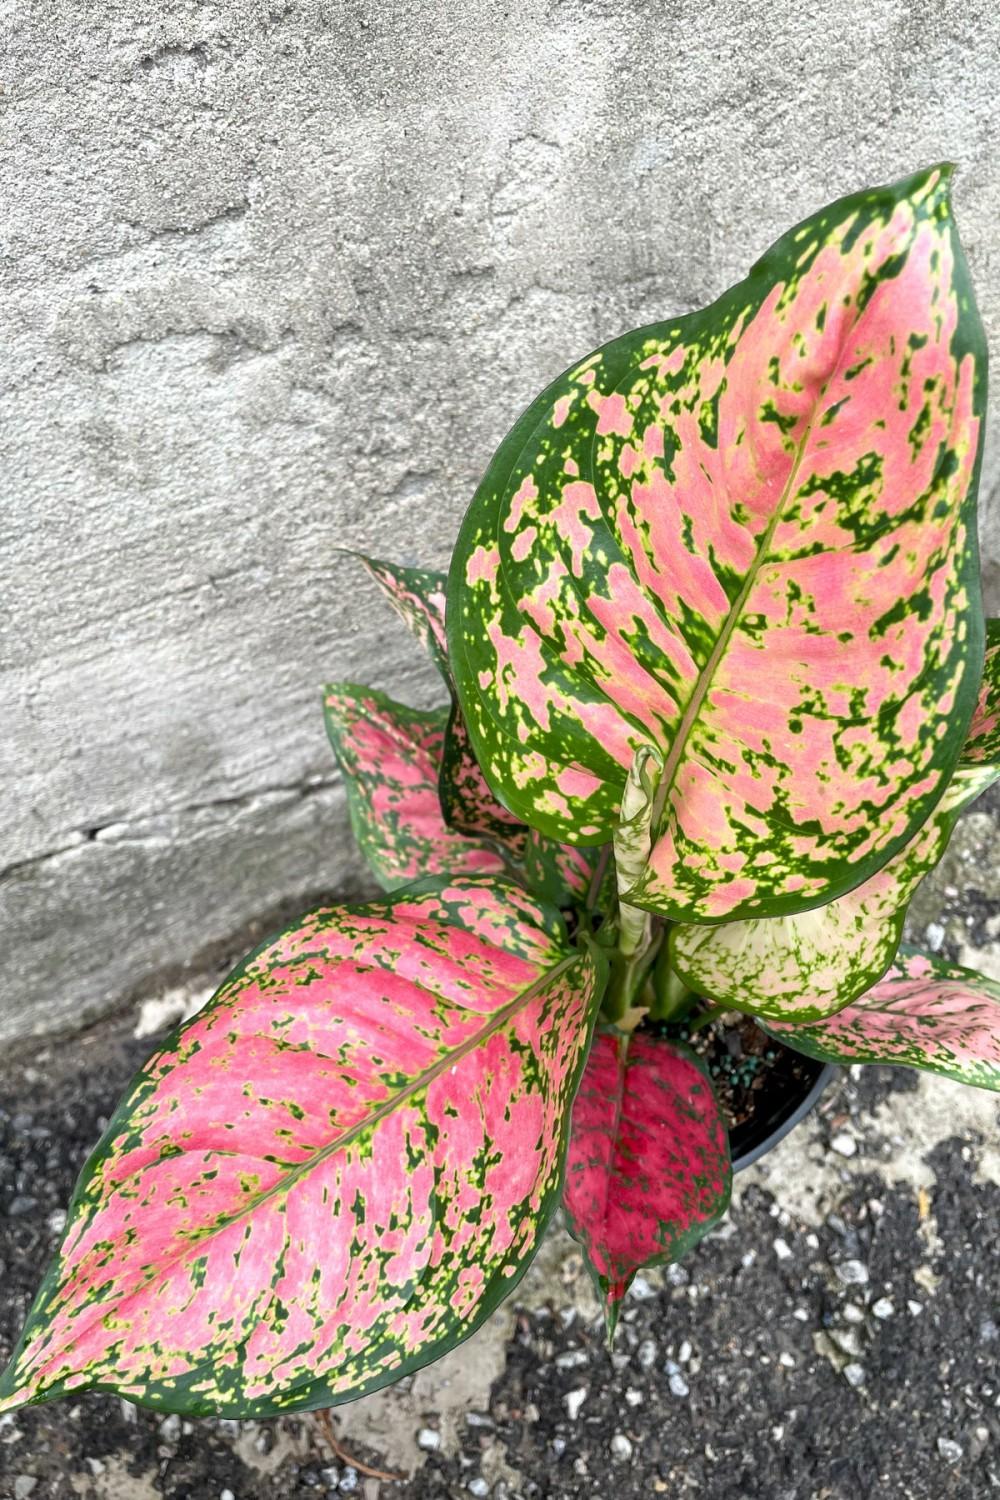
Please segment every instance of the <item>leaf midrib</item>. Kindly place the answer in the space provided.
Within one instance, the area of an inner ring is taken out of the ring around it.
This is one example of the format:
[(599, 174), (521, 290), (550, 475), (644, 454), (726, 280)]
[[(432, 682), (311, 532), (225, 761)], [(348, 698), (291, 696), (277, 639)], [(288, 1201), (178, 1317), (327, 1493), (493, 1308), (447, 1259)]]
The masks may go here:
[[(419, 1075), (355, 1125), (318, 1150), (310, 1159), (284, 1174), (278, 1181), (173, 1255), (160, 1262), (146, 1279), (120, 1300), (93, 1304), (95, 1317), (72, 1331), (74, 1343), (113, 1307), (117, 1312), (140, 1296), (168, 1270), (182, 1263), (186, 1258), (199, 1254), (204, 1243), (257, 1210), (270, 1199), (292, 1188), (295, 1183), (340, 1150), (345, 1149), (367, 1131), (372, 1130), (408, 1099), (425, 1088), (501, 1029), (523, 1007), (581, 959), (581, 954), (573, 953), (548, 969), (471, 1036)], [(67, 1351), (64, 1345), (58, 1353), (44, 1358), (38, 1371)]]
[(799, 442), (791, 470), (740, 590), (732, 604), (693, 693), (683, 714), (665, 761), (653, 809), (652, 824), (654, 839), (658, 836), (662, 817), (674, 785), (686, 745), (714, 678), (741, 617), (743, 609), (769, 553), (770, 545), (796, 482), (820, 407), (843, 358), (844, 338), (834, 368), (818, 392), (809, 423)]

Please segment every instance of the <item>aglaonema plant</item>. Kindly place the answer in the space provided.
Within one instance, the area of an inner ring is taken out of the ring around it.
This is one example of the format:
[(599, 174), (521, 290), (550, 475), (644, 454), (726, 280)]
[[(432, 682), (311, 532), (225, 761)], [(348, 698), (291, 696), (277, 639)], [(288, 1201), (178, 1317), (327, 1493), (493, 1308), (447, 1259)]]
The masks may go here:
[(77, 1184), (61, 1244), (0, 1387), (0, 1409), (100, 1388), (165, 1411), (257, 1417), (339, 1404), (400, 1378), (468, 1337), (520, 1280), (558, 1206), (581, 1245), (611, 1328), (638, 1269), (682, 1255), (724, 1214), (731, 1187), (730, 1131), (702, 1040), (735, 1025), (814, 1060), (897, 1063), (1000, 1089), (1000, 986), (899, 944), (913, 889), (941, 856), (960, 811), (1000, 775), (1000, 623), (981, 619), (974, 510), (986, 394), (985, 344), (949, 205), (947, 167), (834, 203), (782, 237), (739, 284), (704, 311), (632, 331), (578, 362), (540, 395), (503, 441), (467, 513), (448, 576), (362, 559), (433, 656), (447, 686), (447, 706), (420, 712), (349, 682), (328, 687), (324, 707), (356, 837), (385, 897), (316, 910), (248, 956), (201, 1012), (169, 1036), (131, 1085)]

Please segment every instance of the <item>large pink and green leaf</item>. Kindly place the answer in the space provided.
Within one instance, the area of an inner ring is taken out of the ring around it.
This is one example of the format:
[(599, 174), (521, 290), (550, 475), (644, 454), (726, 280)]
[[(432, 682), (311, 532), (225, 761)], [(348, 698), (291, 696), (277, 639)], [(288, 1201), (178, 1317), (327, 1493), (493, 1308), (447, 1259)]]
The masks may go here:
[(499, 872), (504, 869), (504, 860), (493, 846), (463, 836), (445, 823), (437, 790), (448, 710), (420, 711), (403, 706), (372, 689), (342, 682), (325, 688), (324, 707), (327, 731), (345, 783), (352, 828), (358, 846), (380, 883), (389, 892), (427, 875)]
[(613, 1332), (623, 1298), (636, 1273), (645, 1266), (679, 1259), (718, 1221), (729, 1203), (732, 1176), (727, 1132), (706, 1069), (688, 1048), (652, 1035), (605, 1032), (595, 1037), (574, 1107), (563, 1202), (570, 1231), (580, 1242), (603, 1303), (609, 1331)]
[(790, 1047), (828, 1062), (897, 1064), (939, 1073), (967, 1084), (1000, 1091), (1000, 985), (972, 971), (904, 948), (891, 969), (871, 990), (838, 1013), (810, 1026), (768, 1023), (767, 1029)]
[(0, 1380), (0, 1410), (88, 1388), (108, 1389), (166, 1411), (260, 1416), (333, 1405), (388, 1383), (440, 1355), (474, 1330), (524, 1273), (560, 1195), (571, 1106), (585, 1059), (601, 983), (593, 957), (569, 949), (560, 918), (513, 886), (468, 880), (420, 885), (379, 903), (317, 911), (251, 956), (200, 1014), (177, 1031), (137, 1076), (80, 1178), (56, 1261), (46, 1276), (11, 1364)]
[(487, 779), (516, 814), (551, 837), (584, 844), (610, 838), (634, 751), (652, 744), (665, 760), (656, 837), (645, 872), (626, 899), (675, 919), (719, 920), (800, 911), (840, 895), (881, 868), (913, 836), (943, 794), (975, 703), (982, 649), (975, 550), (975, 492), (985, 395), (985, 346), (948, 200), (948, 168), (941, 168), (835, 203), (784, 236), (737, 286), (704, 312), (659, 323), (613, 341), (559, 378), (525, 413), (500, 448), (466, 517), (449, 576), (448, 645), (464, 716)]

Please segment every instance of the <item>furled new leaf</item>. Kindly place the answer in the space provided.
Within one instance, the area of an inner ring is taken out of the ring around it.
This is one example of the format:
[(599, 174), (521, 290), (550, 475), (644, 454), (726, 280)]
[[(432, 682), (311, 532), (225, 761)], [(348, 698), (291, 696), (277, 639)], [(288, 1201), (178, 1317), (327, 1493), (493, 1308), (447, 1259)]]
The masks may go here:
[(569, 1230), (580, 1242), (603, 1303), (609, 1331), (613, 1333), (622, 1299), (638, 1270), (651, 1264), (679, 1259), (724, 1213), (730, 1198), (731, 1176), (728, 1136), (707, 1072), (690, 1049), (652, 1035), (605, 1032), (595, 1037), (573, 1111), (564, 1200)]
[(1000, 985), (972, 971), (904, 947), (889, 972), (871, 990), (838, 1013), (810, 1026), (768, 1022), (767, 1029), (789, 1046), (819, 1060), (837, 1063), (865, 1063), (898, 1064), (939, 1073), (965, 1083), (1000, 1092)]
[(526, 412), (499, 449), (465, 519), (449, 577), (448, 644), (463, 711), (485, 776), (517, 815), (554, 838), (585, 844), (610, 838), (635, 749), (652, 744), (664, 758), (656, 839), (647, 868), (627, 899), (679, 921), (793, 913), (840, 895), (881, 868), (919, 829), (946, 786), (975, 703), (981, 657), (974, 505), (985, 391), (985, 345), (948, 201), (948, 168), (936, 168), (896, 184), (839, 201), (783, 236), (740, 284), (705, 311), (648, 327), (611, 342), (558, 379)]
[(174, 1411), (259, 1416), (329, 1406), (382, 1386), (418, 1368), (470, 1334), (519, 1280), (560, 1196), (570, 1109), (585, 1059), (601, 980), (593, 957), (569, 949), (561, 919), (512, 885), (467, 881), (423, 883), (382, 902), (316, 912), (250, 957), (202, 1012), (173, 1035), (137, 1076), (80, 1178), (59, 1253), (38, 1294), (17, 1352), (0, 1382), (0, 1410), (87, 1388), (111, 1389), (143, 1404)]
[(437, 789), (447, 710), (419, 711), (399, 704), (373, 689), (342, 683), (325, 688), (324, 710), (328, 733), (346, 787), (351, 824), (357, 844), (382, 887), (391, 891), (430, 874), (496, 873), (504, 870), (504, 861), (493, 847), (463, 836), (445, 825)]

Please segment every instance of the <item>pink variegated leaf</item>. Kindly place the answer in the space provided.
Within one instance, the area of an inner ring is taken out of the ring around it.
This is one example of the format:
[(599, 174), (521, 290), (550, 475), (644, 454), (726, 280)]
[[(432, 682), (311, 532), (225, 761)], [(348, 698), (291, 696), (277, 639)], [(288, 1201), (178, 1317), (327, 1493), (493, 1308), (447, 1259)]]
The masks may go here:
[[(444, 636), (444, 575), (404, 567), (359, 555), (359, 559), (383, 588), (400, 615), (430, 652), (452, 694), (453, 702), (445, 732), (438, 781), (441, 808), (448, 827), (491, 846), (502, 846), (512, 863), (521, 867), (525, 884), (544, 899), (564, 908), (586, 898), (593, 872), (601, 856), (600, 848), (583, 849), (550, 840), (531, 830), (499, 803), (487, 784), (473, 752), (464, 720), (454, 696), (454, 684), (448, 664)], [(605, 911), (614, 887), (610, 873), (596, 906)], [(437, 863), (427, 873), (442, 867)]]
[(451, 685), (445, 628), (446, 578), (444, 574), (420, 568), (406, 567), (357, 553), (353, 553), (369, 574), (381, 587), (396, 611), (433, 659), (445, 681)]
[(611, 910), (616, 896), (615, 873), (609, 850), (606, 846), (584, 848), (555, 842), (533, 830), (529, 830), (520, 868), (527, 887), (542, 899), (560, 907), (583, 907), (589, 902), (594, 910), (606, 913)]
[(472, 837), (491, 838), (502, 843), (517, 861), (524, 857), (528, 836), (527, 826), (497, 800), (487, 783), (473, 751), (461, 709), (455, 701), (448, 720), (440, 778), (440, 797), (443, 813), (450, 826)]
[(988, 619), (986, 623), (986, 651), (984, 667), (977, 704), (962, 753), (961, 762), (968, 765), (994, 764), (1000, 766), (1000, 619)]
[(391, 1382), (437, 1357), (471, 1333), (514, 1286), (527, 1266), (560, 1196), (571, 1107), (586, 1055), (601, 983), (596, 959), (569, 948), (560, 918), (513, 886), (468, 880), (422, 884), (377, 903), (320, 910), (252, 955), (201, 1013), (178, 1030), (138, 1074), (80, 1178), (57, 1259), (45, 1278), (10, 1366), (0, 1379), (0, 1410), (98, 1387), (166, 1411), (258, 1417), (334, 1405)]
[(410, 568), (356, 554), (373, 578), (380, 584), (396, 610), (432, 657), (451, 694), (453, 705), (446, 728), (439, 775), (440, 801), (446, 823), (468, 836), (501, 841), (515, 859), (522, 858), (528, 833), (525, 824), (501, 804), (488, 787), (471, 747), (467, 729), (455, 699), (455, 686), (448, 659), (445, 631), (445, 575), (425, 570)]
[(612, 342), (573, 367), (536, 400), (500, 447), (466, 517), (449, 576), (448, 632), (451, 665), (476, 754), (488, 780), (515, 814), (551, 837), (585, 845), (610, 838), (634, 752), (651, 745), (664, 760), (649, 864), (624, 899), (682, 922), (793, 914), (843, 894), (884, 866), (927, 819), (950, 777), (976, 701), (982, 648), (975, 541), (975, 494), (985, 397), (985, 345), (948, 201), (948, 168), (937, 169), (835, 203), (781, 238), (742, 282), (705, 311), (646, 327)]
[(843, 1064), (860, 1063), (897, 1064), (934, 1072), (976, 1086), (1000, 1092), (1000, 985), (972, 971), (903, 947), (893, 966), (873, 988), (834, 1015), (808, 1026), (769, 1022), (766, 1029), (787, 1045), (820, 1060)]
[(678, 1260), (720, 1219), (730, 1201), (731, 1175), (728, 1135), (706, 1070), (689, 1048), (646, 1033), (603, 1032), (595, 1038), (574, 1107), (563, 1200), (568, 1227), (581, 1244), (604, 1307), (609, 1333), (613, 1333), (623, 1297), (637, 1272), (647, 1265)]
[(848, 894), (806, 913), (712, 925), (676, 924), (669, 934), (671, 963), (686, 985), (714, 1002), (777, 1020), (810, 1022), (838, 1011), (871, 987), (885, 972), (899, 947), (909, 901), (920, 882), (942, 857), (960, 813), (1000, 776), (1000, 761), (995, 765), (959, 766), (941, 801), (910, 842), (877, 873)]
[(462, 836), (445, 824), (437, 791), (447, 710), (420, 711), (406, 707), (371, 689), (341, 682), (325, 688), (324, 710), (328, 734), (345, 783), (353, 834), (362, 853), (382, 887), (391, 891), (426, 875), (497, 872), (504, 870), (504, 861), (494, 847)]

